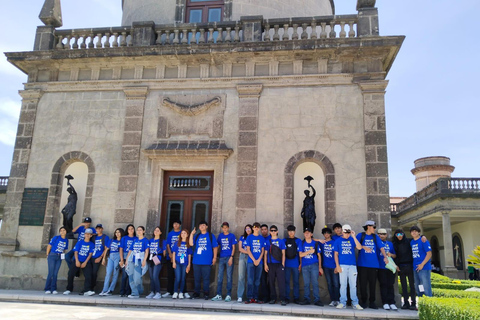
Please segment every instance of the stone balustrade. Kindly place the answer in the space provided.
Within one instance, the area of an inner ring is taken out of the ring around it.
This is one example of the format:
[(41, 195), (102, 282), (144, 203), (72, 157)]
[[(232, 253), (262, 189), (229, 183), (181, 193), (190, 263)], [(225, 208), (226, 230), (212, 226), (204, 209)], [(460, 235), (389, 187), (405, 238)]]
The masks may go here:
[(74, 29), (68, 30), (55, 30), (55, 45), (54, 49), (61, 50), (68, 49), (72, 50), (79, 49), (94, 49), (116, 47), (132, 46), (131, 27), (113, 27), (111, 28)]
[(181, 45), (202, 44), (206, 43), (215, 44), (235, 42), (240, 42), (242, 38), (242, 32), (243, 24), (239, 21), (231, 21), (229, 22), (194, 24), (166, 25), (159, 25), (155, 27), (156, 39), (156, 45)]

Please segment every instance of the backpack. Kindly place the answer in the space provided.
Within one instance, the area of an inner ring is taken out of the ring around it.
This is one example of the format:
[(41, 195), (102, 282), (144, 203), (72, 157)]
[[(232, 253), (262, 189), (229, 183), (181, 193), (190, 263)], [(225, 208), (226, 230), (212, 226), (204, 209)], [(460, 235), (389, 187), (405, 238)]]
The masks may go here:
[[(213, 257), (213, 234), (210, 232), (208, 232), (210, 240), (212, 255)], [(194, 245), (195, 247), (198, 239), (198, 238), (201, 234), (200, 232), (199, 234), (195, 235), (194, 240)]]
[[(366, 236), (366, 232), (362, 232), (361, 235), (360, 245), (361, 244), (363, 247), (363, 243)], [(375, 239), (376, 241), (378, 239), (376, 239), (378, 236), (377, 234), (373, 234)], [(375, 248), (377, 247), (376, 242), (375, 240), (374, 242)]]
[(297, 253), (298, 248), (296, 242), (297, 238), (296, 237), (294, 238), (287, 238), (285, 242), (286, 246), (286, 258), (289, 259), (294, 259), (297, 255), (298, 251)]
[[(312, 238), (312, 240), (315, 244), (315, 250), (314, 254), (317, 255), (318, 253), (318, 242), (313, 240)], [(305, 240), (306, 239), (302, 240), (302, 244), (304, 248), (305, 245)]]
[(268, 256), (270, 260), (270, 264), (272, 260), (271, 259), (272, 257), (276, 260), (281, 262), (283, 257), (282, 250), (277, 246), (272, 244), (271, 238), (270, 240), (269, 238), (270, 243), (269, 254)]

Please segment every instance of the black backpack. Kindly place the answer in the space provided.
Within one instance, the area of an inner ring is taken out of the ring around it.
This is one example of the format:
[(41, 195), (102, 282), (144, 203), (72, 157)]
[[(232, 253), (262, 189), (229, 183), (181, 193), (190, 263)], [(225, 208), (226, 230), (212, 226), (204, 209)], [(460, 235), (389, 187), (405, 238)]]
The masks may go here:
[(294, 238), (287, 238), (285, 242), (286, 246), (286, 258), (289, 259), (294, 259), (296, 256), (297, 258), (298, 251), (297, 253), (298, 248), (296, 242), (297, 238), (296, 237)]
[(282, 250), (277, 246), (272, 244), (271, 238), (270, 240), (269, 238), (270, 243), (269, 254), (268, 256), (270, 260), (270, 263), (272, 257), (276, 260), (281, 262), (283, 257)]

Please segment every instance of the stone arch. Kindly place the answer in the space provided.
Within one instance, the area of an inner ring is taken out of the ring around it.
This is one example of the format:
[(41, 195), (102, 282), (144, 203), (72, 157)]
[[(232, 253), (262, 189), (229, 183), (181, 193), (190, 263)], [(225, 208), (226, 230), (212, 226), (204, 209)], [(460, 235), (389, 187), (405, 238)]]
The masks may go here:
[[(465, 269), (464, 249), (463, 240), (460, 234), (455, 232), (452, 236), (453, 255), (454, 265), (455, 266), (457, 270), (461, 271)], [(456, 247), (458, 244), (459, 248), (457, 250)]]
[(60, 211), (60, 200), (64, 176), (67, 167), (73, 163), (78, 162), (82, 162), (86, 164), (88, 169), (87, 187), (86, 190), (83, 215), (90, 215), (95, 174), (95, 166), (93, 160), (86, 153), (79, 151), (72, 151), (65, 154), (58, 159), (54, 165), (52, 171), (48, 198), (46, 208), (46, 212), (44, 220), (44, 227), (42, 239), (42, 250), (46, 248), (50, 239), (53, 235), (52, 231), (52, 227), (54, 220), (54, 215)]
[(294, 191), (293, 193), (294, 175), (295, 169), (302, 163), (310, 161), (319, 165), (322, 169), (325, 175), (325, 186), (324, 190), (325, 194), (325, 220), (326, 224), (331, 225), (336, 222), (336, 202), (335, 179), (335, 171), (332, 163), (323, 153), (313, 150), (308, 150), (297, 153), (289, 159), (285, 167), (284, 173), (285, 177), (284, 184), (284, 222), (285, 230), (287, 225), (294, 224), (294, 212), (293, 203)]

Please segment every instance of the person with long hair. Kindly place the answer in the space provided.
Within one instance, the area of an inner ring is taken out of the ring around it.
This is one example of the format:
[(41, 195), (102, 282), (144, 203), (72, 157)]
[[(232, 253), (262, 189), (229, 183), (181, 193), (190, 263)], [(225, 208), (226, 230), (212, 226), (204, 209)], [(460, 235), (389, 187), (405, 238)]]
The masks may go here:
[(246, 238), (247, 240), (248, 235), (252, 234), (253, 225), (247, 224), (244, 228), (244, 233), (240, 238), (238, 242), (238, 246), (240, 254), (239, 257), (238, 273), (237, 302), (242, 303), (244, 294), (245, 293), (246, 283), (245, 283), (247, 267), (248, 256)]
[[(133, 247), (133, 243), (136, 239), (135, 227), (130, 223), (126, 228), (126, 235), (122, 238), (119, 250), (120, 254), (120, 267), (125, 268), (126, 259), (130, 251)], [(131, 294), (131, 289), (129, 283), (129, 278), (127, 273), (124, 269), (122, 275), (121, 285), (120, 290), (120, 296), (124, 297)]]
[(115, 231), (113, 236), (106, 245), (107, 247), (102, 258), (102, 265), (106, 266), (106, 273), (103, 290), (99, 295), (102, 296), (111, 296), (115, 288), (120, 269), (120, 252), (119, 252), (121, 240), (125, 233), (122, 228), (117, 228)]
[(96, 235), (94, 240), (95, 248), (92, 257), (92, 267), (93, 265), (92, 274), (92, 291), (94, 291), (97, 283), (97, 277), (99, 269), (102, 264), (103, 258), (107, 248), (107, 244), (110, 242), (110, 238), (107, 235), (103, 234), (103, 224), (97, 224), (95, 230), (96, 228)]
[(48, 273), (44, 290), (46, 294), (58, 294), (57, 289), (57, 278), (60, 267), (61, 267), (62, 259), (64, 259), (64, 254), (67, 250), (69, 241), (66, 237), (67, 232), (65, 227), (61, 226), (59, 230), (60, 235), (53, 237), (47, 247), (46, 253), (48, 266)]
[(188, 274), (191, 268), (192, 253), (192, 249), (188, 241), (189, 237), (189, 232), (187, 229), (183, 229), (177, 242), (172, 246), (172, 251), (174, 258), (172, 262), (175, 270), (175, 274), (174, 293), (172, 297), (174, 299), (178, 298), (183, 300), (184, 296), (185, 286), (186, 274)]
[(125, 269), (129, 276), (129, 281), (132, 293), (127, 297), (132, 299), (139, 298), (142, 293), (143, 295), (143, 282), (142, 278), (148, 269), (147, 262), (148, 257), (149, 253), (149, 248), (150, 242), (144, 235), (145, 229), (142, 225), (137, 228), (137, 237), (133, 243), (133, 246), (127, 256), (127, 261), (125, 267)]
[(161, 299), (160, 280), (159, 276), (162, 268), (162, 258), (165, 254), (163, 247), (163, 242), (160, 238), (162, 233), (160, 228), (158, 225), (154, 230), (152, 239), (150, 241), (150, 253), (149, 257), (148, 264), (150, 279), (150, 285), (151, 293), (145, 298), (150, 299)]

